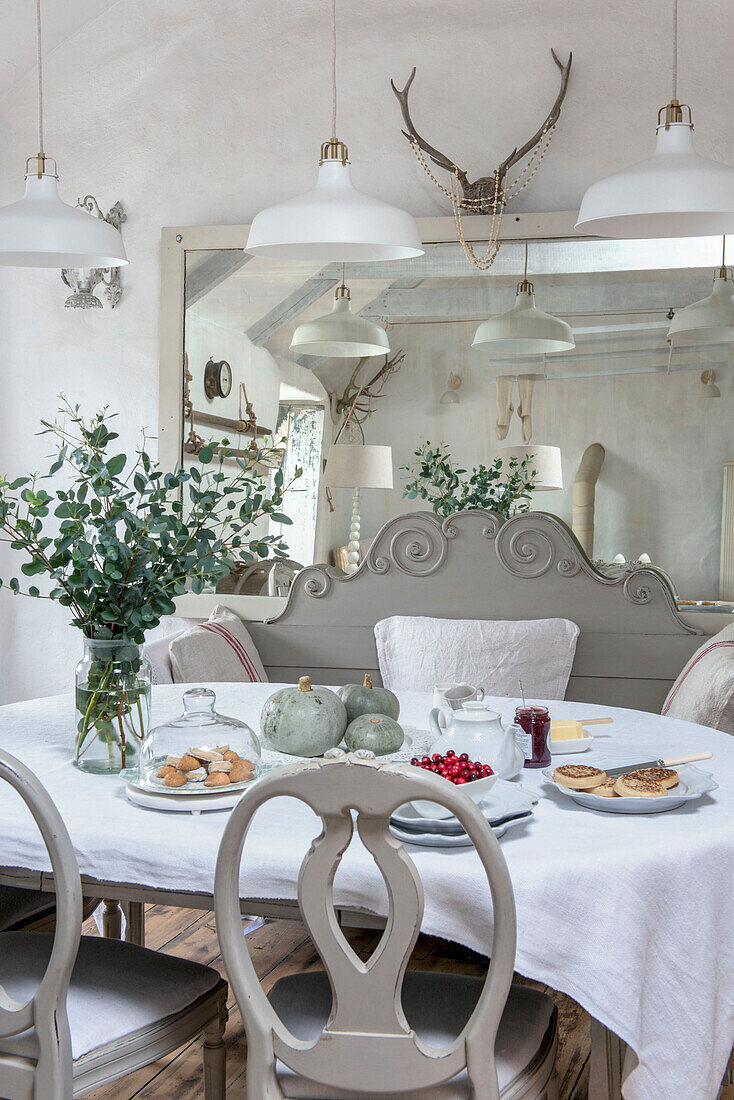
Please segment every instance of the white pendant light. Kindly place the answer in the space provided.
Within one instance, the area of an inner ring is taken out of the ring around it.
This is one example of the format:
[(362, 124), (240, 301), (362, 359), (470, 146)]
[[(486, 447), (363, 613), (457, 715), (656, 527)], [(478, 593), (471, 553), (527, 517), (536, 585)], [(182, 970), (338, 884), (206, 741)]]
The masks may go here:
[(405, 211), (360, 192), (352, 185), (348, 149), (336, 136), (337, 89), (336, 84), (336, 23), (335, 0), (332, 0), (332, 138), (322, 144), (316, 187), (311, 191), (267, 208), (256, 215), (251, 226), (245, 251), (251, 255), (282, 259), (307, 260), (317, 262), (342, 261), (375, 261), (411, 258), (423, 254), (424, 250), (415, 219)]
[(472, 343), (473, 347), (491, 346), (492, 353), (504, 357), (521, 357), (556, 353), (573, 349), (576, 343), (571, 327), (559, 318), (538, 309), (535, 305), (534, 285), (527, 280), (528, 240), (525, 240), (525, 266), (524, 279), (517, 285), (516, 304), (508, 311), (490, 318), (478, 326)]
[(734, 341), (734, 286), (731, 269), (725, 265), (725, 236), (721, 267), (714, 275), (713, 291), (709, 296), (677, 311), (670, 325), (666, 338), (673, 346), (729, 342)]
[(514, 458), (520, 464), (526, 457), (530, 459), (529, 469), (537, 471), (533, 491), (540, 491), (563, 490), (561, 451), (559, 447), (549, 445), (533, 444), (518, 446), (507, 446), (499, 449), (499, 456), (504, 463)]
[(389, 352), (389, 342), (385, 330), (375, 323), (352, 313), (349, 288), (345, 284), (342, 271), (342, 284), (336, 289), (334, 304), (330, 313), (299, 325), (294, 332), (290, 348), (304, 354), (316, 356), (341, 358), (374, 356)]
[(734, 168), (700, 156), (695, 151), (692, 138), (693, 125), (689, 106), (679, 102), (677, 96), (677, 0), (674, 0), (673, 93), (670, 103), (658, 112), (657, 140), (654, 154), (645, 160), (593, 184), (584, 194), (575, 228), (579, 231), (596, 236), (618, 238), (653, 238), (715, 235), (734, 231)]
[[(26, 194), (21, 200), (0, 209), (0, 265), (54, 268), (105, 268), (121, 266), (128, 263), (120, 233), (115, 227), (83, 210), (64, 203), (59, 196), (56, 162), (45, 155), (43, 137), (43, 104), (40, 0), (36, 2), (38, 84), (39, 154), (26, 160)], [(29, 170), (30, 162), (35, 162), (34, 171)]]

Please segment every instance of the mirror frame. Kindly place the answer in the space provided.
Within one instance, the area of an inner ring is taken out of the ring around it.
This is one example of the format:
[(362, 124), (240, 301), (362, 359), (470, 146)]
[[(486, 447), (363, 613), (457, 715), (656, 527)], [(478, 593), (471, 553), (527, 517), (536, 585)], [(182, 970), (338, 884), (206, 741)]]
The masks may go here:
[[(249, 233), (249, 225), (164, 227), (161, 232), (161, 291), (160, 296), (158, 454), (161, 465), (166, 469), (175, 469), (182, 460), (183, 434), (183, 373), (185, 330), (185, 289), (186, 257), (188, 252), (244, 249)], [(260, 620), (279, 614), (288, 597), (188, 593), (176, 600), (177, 615), (195, 618), (206, 618), (217, 604), (228, 606), (247, 619)], [(544, 213), (508, 213), (504, 215), (501, 240), (551, 240), (589, 236), (576, 233), (574, 225), (578, 214), (576, 210)], [(417, 218), (423, 244), (457, 242), (454, 217)], [(487, 218), (476, 215), (462, 219), (465, 240), (478, 243), (486, 240)]]

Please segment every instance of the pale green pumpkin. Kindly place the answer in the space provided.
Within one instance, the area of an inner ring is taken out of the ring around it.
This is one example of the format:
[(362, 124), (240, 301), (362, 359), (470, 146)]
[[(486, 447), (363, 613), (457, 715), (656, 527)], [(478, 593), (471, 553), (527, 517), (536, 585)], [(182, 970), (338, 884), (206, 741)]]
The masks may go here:
[(383, 687), (377, 687), (373, 686), (370, 673), (365, 673), (363, 685), (348, 684), (339, 688), (337, 693), (345, 705), (349, 723), (362, 714), (385, 714), (395, 720), (399, 717), (400, 705), (397, 696), (391, 691)]
[(345, 735), (345, 743), (350, 751), (355, 751), (359, 749), (366, 749), (374, 752), (376, 756), (386, 755), (397, 751), (402, 747), (404, 740), (404, 732), (401, 726), (391, 717), (385, 714), (378, 714), (372, 713), (359, 715), (348, 725)]
[(269, 748), (295, 756), (308, 757), (321, 756), (329, 749), (337, 746), (341, 741), (347, 725), (347, 716), (345, 706), (335, 693), (326, 688), (320, 687), (313, 688), (309, 676), (299, 678), (298, 687), (283, 688), (276, 692), (266, 701), (261, 714), (261, 726), (264, 742)]

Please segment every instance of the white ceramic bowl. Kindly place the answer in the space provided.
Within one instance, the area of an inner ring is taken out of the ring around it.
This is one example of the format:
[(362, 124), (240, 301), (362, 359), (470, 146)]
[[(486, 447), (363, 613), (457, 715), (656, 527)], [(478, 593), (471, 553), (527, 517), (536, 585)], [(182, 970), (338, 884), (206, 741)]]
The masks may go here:
[[(500, 776), (496, 774), (457, 786), (455, 784), (455, 789), (464, 791), (475, 803), (480, 804), (487, 795)], [(422, 817), (444, 819), (454, 816), (448, 808), (434, 802), (423, 800), (417, 800), (410, 803)]]
[(593, 744), (594, 736), (584, 731), (584, 737), (577, 739), (562, 739), (554, 740), (550, 737), (549, 744), (552, 756), (560, 756), (574, 754), (586, 751)]

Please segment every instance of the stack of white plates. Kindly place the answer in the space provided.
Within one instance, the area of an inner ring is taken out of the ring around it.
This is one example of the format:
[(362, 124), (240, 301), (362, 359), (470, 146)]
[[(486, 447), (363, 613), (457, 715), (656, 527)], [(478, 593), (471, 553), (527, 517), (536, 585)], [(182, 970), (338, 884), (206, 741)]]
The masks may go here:
[[(391, 818), (391, 832), (398, 839), (407, 844), (440, 848), (456, 848), (471, 847), (473, 843), (455, 816), (442, 819), (422, 817), (410, 802), (398, 808)], [(511, 828), (527, 823), (538, 800), (535, 795), (515, 783), (498, 780), (479, 807), (488, 821), (495, 835), (500, 837)]]

